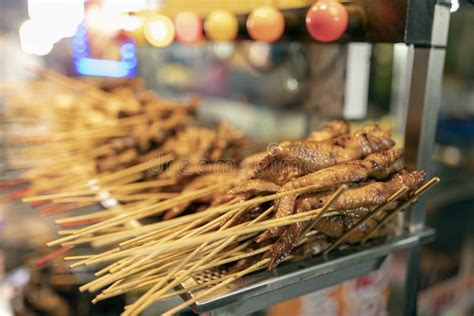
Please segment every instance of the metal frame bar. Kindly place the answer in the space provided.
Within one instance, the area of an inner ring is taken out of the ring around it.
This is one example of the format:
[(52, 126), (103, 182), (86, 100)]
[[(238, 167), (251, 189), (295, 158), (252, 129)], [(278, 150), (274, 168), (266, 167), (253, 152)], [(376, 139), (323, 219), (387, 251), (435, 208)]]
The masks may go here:
[[(442, 81), (450, 13), (450, 2), (443, 0), (435, 4), (431, 32), (431, 44), (429, 48), (414, 46), (410, 48), (407, 62), (412, 64), (410, 75), (409, 91), (405, 132), (406, 163), (409, 168), (425, 170), (430, 177), (432, 173), (432, 155), (434, 147), (437, 122), (441, 98)], [(404, 303), (403, 315), (417, 315), (417, 300), (420, 275), (421, 246), (417, 245), (408, 251), (408, 260), (405, 280)], [(426, 198), (421, 198), (419, 202), (411, 211), (409, 218), (409, 229), (413, 232), (423, 229), (425, 222), (425, 215)]]

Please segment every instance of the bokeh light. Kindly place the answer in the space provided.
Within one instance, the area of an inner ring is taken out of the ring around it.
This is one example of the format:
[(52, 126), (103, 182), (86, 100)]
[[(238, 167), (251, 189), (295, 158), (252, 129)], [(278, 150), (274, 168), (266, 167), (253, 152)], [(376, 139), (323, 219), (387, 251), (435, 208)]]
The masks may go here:
[(166, 16), (162, 15), (155, 15), (147, 18), (145, 23), (144, 30), (145, 37), (150, 44), (156, 47), (165, 47), (171, 44), (175, 37), (175, 29), (172, 20)]
[(37, 55), (41, 56), (46, 55), (52, 50), (54, 45), (54, 41), (44, 33), (45, 30), (41, 26), (41, 24), (37, 24), (32, 20), (25, 20), (20, 27), (19, 31), (21, 48), (25, 53)]
[(206, 19), (204, 25), (206, 36), (210, 39), (214, 41), (230, 41), (234, 40), (237, 35), (239, 26), (238, 21), (235, 15), (229, 11), (221, 10), (217, 10), (209, 14)]
[(284, 18), (281, 12), (277, 9), (271, 6), (264, 6), (256, 9), (250, 14), (247, 20), (247, 29), (251, 37), (255, 40), (269, 42), (273, 42), (277, 40), (282, 36), (284, 29), (285, 25)]
[(202, 21), (200, 17), (194, 13), (190, 12), (182, 12), (176, 15), (175, 20), (176, 38), (181, 42), (188, 44), (193, 44), (198, 42), (202, 39), (203, 35)]

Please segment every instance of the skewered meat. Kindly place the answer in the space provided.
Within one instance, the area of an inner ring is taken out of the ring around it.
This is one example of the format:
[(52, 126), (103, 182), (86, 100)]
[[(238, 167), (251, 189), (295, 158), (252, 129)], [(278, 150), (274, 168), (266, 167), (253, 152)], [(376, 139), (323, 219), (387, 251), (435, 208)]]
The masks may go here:
[(337, 136), (348, 134), (350, 133), (350, 125), (346, 121), (342, 121), (334, 120), (336, 121), (331, 121), (326, 124), (323, 128), (312, 132), (305, 140), (318, 141), (322, 141), (333, 138)]
[(260, 162), (267, 154), (267, 152), (261, 152), (254, 154), (246, 158), (242, 161), (241, 168), (242, 178), (251, 178), (254, 174), (256, 168)]
[[(300, 141), (284, 142), (280, 147), (269, 149), (270, 152), (264, 155), (259, 154), (258, 158), (260, 158), (258, 163), (252, 171), (248, 173), (251, 178), (255, 178), (264, 179), (279, 185), (281, 185), (305, 173), (304, 171), (304, 167), (299, 159), (294, 159), (290, 157), (280, 157), (284, 159), (273, 159), (276, 158), (272, 154), (281, 147), (297, 147), (304, 142), (308, 142), (312, 143), (316, 142), (329, 140), (339, 136), (346, 135), (351, 131), (348, 123), (344, 121), (331, 121), (326, 126), (311, 133), (307, 139)], [(264, 165), (269, 164), (267, 168), (262, 168), (262, 164)]]
[[(369, 177), (380, 178), (386, 173), (385, 177), (391, 173), (400, 171), (402, 167), (403, 149), (396, 149), (378, 153), (372, 154), (361, 160), (357, 160), (348, 162), (331, 167), (323, 169), (314, 173), (301, 177), (287, 183), (280, 188), (279, 192), (285, 192), (308, 186), (314, 186), (313, 192), (319, 192), (334, 189), (343, 184), (359, 182), (363, 181)], [(290, 215), (293, 213), (297, 195), (293, 193), (275, 201), (275, 205), (277, 210), (275, 217), (278, 218)], [(285, 228), (283, 227), (278, 227), (266, 231), (256, 239), (260, 241), (280, 235)]]
[[(247, 146), (247, 141), (242, 132), (236, 130), (232, 128), (227, 124), (223, 123), (220, 123), (217, 129), (215, 142), (214, 142), (212, 150), (209, 156), (210, 160), (216, 160), (226, 156), (226, 152), (231, 148), (236, 149), (241, 149)], [(235, 153), (235, 152), (231, 154), (232, 158), (238, 158), (236, 156), (240, 156), (241, 152)], [(239, 157), (239, 161), (241, 157)]]
[(321, 253), (331, 245), (331, 244), (328, 240), (327, 236), (323, 234), (318, 234), (308, 237), (308, 240), (293, 250), (293, 252), (297, 260), (300, 260), (317, 255)]
[(324, 141), (297, 141), (283, 142), (280, 146), (273, 148), (269, 154), (262, 160), (257, 168), (254, 178), (263, 179), (267, 180), (272, 173), (275, 163), (283, 163), (297, 166), (297, 170), (292, 169), (294, 176), (306, 174), (340, 163), (364, 157), (372, 153), (383, 151), (393, 147), (394, 143), (391, 139), (389, 133), (381, 129), (376, 125), (368, 125), (359, 130), (353, 135), (344, 135)]
[[(337, 200), (331, 205), (330, 210), (349, 210), (361, 208), (375, 207), (383, 204), (387, 202), (388, 198), (400, 189), (405, 186), (411, 191), (416, 190), (424, 179), (425, 173), (421, 171), (415, 171), (413, 172), (403, 172), (395, 175), (389, 180), (385, 182), (373, 182), (348, 190), (341, 194)], [(290, 226), (280, 237), (271, 249), (272, 259), (270, 267), (275, 267), (295, 246), (308, 223), (309, 222), (300, 222)], [(331, 198), (332, 194), (319, 193), (311, 196), (299, 198), (297, 202), (296, 213), (304, 212), (321, 207)], [(332, 226), (329, 230), (323, 226), (327, 218), (316, 224), (316, 229), (324, 229), (324, 233), (330, 236), (340, 236), (344, 231), (344, 225), (336, 226)], [(342, 217), (331, 217), (330, 221), (342, 220)]]
[(268, 193), (272, 193), (277, 192), (281, 187), (271, 182), (258, 179), (253, 179), (237, 185), (230, 189), (228, 193), (231, 194), (247, 194), (256, 195)]

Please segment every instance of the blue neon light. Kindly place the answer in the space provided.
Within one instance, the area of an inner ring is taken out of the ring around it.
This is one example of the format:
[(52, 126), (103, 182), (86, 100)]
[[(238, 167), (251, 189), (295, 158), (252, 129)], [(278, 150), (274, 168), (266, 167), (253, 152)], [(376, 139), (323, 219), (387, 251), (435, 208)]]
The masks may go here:
[(74, 69), (78, 74), (92, 76), (115, 77), (113, 78), (133, 77), (137, 75), (138, 62), (136, 50), (136, 45), (131, 41), (126, 41), (121, 44), (120, 51), (122, 58), (120, 61), (113, 60), (89, 58), (89, 45), (86, 27), (84, 23), (79, 26), (75, 35), (72, 40)]

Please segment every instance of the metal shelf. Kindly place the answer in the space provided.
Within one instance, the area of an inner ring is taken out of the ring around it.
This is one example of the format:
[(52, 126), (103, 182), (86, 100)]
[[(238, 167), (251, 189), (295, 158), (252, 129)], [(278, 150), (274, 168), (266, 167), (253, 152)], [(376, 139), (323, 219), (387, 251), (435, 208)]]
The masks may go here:
[[(398, 251), (419, 246), (434, 239), (434, 230), (430, 228), (425, 228), (416, 232), (404, 234), (386, 241), (348, 248), (331, 254), (328, 258), (317, 256), (301, 261), (282, 265), (273, 271), (263, 271), (248, 276), (235, 282), (215, 293), (213, 297), (195, 303), (192, 307), (193, 311), (197, 313), (210, 312), (211, 315), (240, 315), (256, 311), (280, 302), (325, 288), (355, 277), (366, 274), (379, 268), (388, 254)], [(188, 298), (194, 294), (190, 293), (182, 298)]]

